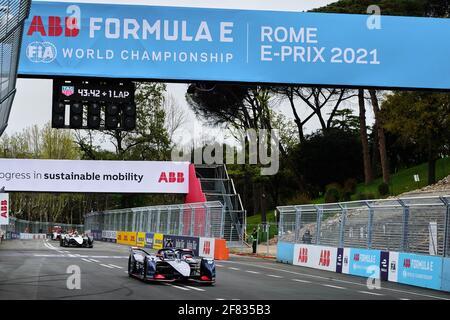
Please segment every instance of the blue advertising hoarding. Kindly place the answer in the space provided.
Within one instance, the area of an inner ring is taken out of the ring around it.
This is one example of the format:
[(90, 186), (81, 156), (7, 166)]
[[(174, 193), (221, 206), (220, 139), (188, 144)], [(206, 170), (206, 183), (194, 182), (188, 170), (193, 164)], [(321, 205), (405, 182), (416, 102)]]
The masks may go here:
[(442, 265), (443, 261), (442, 257), (423, 255), (404, 253), (399, 253), (398, 270), (398, 282), (401, 283), (423, 287), (434, 289), (441, 289)]
[(153, 249), (154, 239), (154, 233), (146, 233), (145, 244), (145, 248)]
[(381, 254), (380, 250), (360, 249), (356, 249), (350, 248), (349, 274), (354, 275), (365, 277), (370, 277), (378, 279), (380, 278), (380, 258)]
[(143, 79), (158, 79), (186, 81), (195, 80), (296, 84), (450, 89), (450, 42), (441, 40), (447, 38), (450, 33), (450, 19), (444, 19), (382, 16), (380, 29), (368, 28), (368, 15), (357, 15), (216, 9), (104, 4), (47, 2), (33, 1), (30, 15), (25, 24), (19, 71), (21, 76), (83, 76)]

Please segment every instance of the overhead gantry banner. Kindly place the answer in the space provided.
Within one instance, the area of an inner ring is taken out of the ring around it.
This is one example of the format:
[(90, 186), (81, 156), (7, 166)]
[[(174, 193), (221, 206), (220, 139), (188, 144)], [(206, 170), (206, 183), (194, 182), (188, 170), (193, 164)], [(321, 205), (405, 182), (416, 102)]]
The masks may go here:
[(0, 159), (0, 188), (5, 187), (6, 191), (56, 192), (123, 193), (170, 193), (187, 194), (189, 190), (189, 162), (139, 161), (103, 161), (81, 160), (55, 160), (21, 159)]
[(450, 42), (446, 40), (450, 34), (450, 19), (445, 19), (309, 13), (191, 8), (104, 4), (47, 2), (33, 1), (30, 15), (25, 26), (19, 72), (23, 76), (78, 76), (189, 81), (200, 80), (264, 83), (353, 86), (369, 86), (389, 88), (415, 88), (450, 89)]

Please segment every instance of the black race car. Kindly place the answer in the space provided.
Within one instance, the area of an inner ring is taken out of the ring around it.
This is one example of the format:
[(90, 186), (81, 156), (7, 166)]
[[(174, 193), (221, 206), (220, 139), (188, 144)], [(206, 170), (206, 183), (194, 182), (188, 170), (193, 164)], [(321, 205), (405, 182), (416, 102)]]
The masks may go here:
[(205, 284), (214, 285), (216, 276), (214, 260), (196, 256), (194, 256), (192, 250), (167, 248), (161, 249), (155, 254), (151, 254), (140, 248), (132, 247), (130, 253), (128, 264), (128, 273), (130, 277), (135, 277), (147, 281), (159, 281), (163, 282), (184, 281), (194, 281)]

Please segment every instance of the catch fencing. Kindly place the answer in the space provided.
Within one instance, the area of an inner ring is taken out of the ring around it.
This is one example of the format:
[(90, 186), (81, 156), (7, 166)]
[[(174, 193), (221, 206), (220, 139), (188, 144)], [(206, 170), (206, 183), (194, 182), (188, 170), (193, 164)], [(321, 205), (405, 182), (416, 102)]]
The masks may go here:
[(396, 251), (448, 257), (450, 253), (450, 196), (396, 198), (313, 205), (282, 206), (277, 207), (280, 217), (278, 236), (279, 241), (294, 243), (312, 244), (344, 248), (342, 247), (376, 249), (388, 251)]
[(76, 224), (66, 224), (54, 222), (31, 221), (19, 219), (14, 217), (9, 217), (9, 224), (0, 226), (3, 233), (5, 239), (10, 239), (19, 238), (20, 233), (39, 234), (44, 234), (51, 235), (52, 231), (55, 226), (59, 226), (65, 231), (75, 230), (79, 232), (84, 232), (84, 225)]
[(96, 212), (92, 212), (85, 215), (85, 230), (103, 230), (133, 232), (152, 232), (173, 235), (202, 237), (223, 238), (224, 234), (224, 208), (221, 202), (217, 201), (211, 202), (171, 205), (144, 207)]

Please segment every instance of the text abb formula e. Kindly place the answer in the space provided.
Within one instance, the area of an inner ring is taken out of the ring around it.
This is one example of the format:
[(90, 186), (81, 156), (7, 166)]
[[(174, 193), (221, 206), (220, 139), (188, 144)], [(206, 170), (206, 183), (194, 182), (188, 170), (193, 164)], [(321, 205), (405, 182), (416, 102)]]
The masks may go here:
[(65, 247), (73, 246), (78, 247), (82, 247), (93, 248), (93, 244), (94, 240), (91, 236), (85, 235), (87, 234), (80, 235), (76, 233), (70, 233), (68, 234), (62, 234), (61, 237), (60, 242), (60, 246)]
[(163, 282), (184, 281), (194, 281), (205, 284), (214, 285), (216, 276), (215, 263), (213, 259), (194, 256), (192, 250), (186, 249), (179, 249), (167, 248), (161, 249), (155, 254), (151, 254), (140, 248), (132, 247), (130, 253), (128, 264), (128, 273), (130, 277), (136, 277), (146, 281), (159, 281)]

